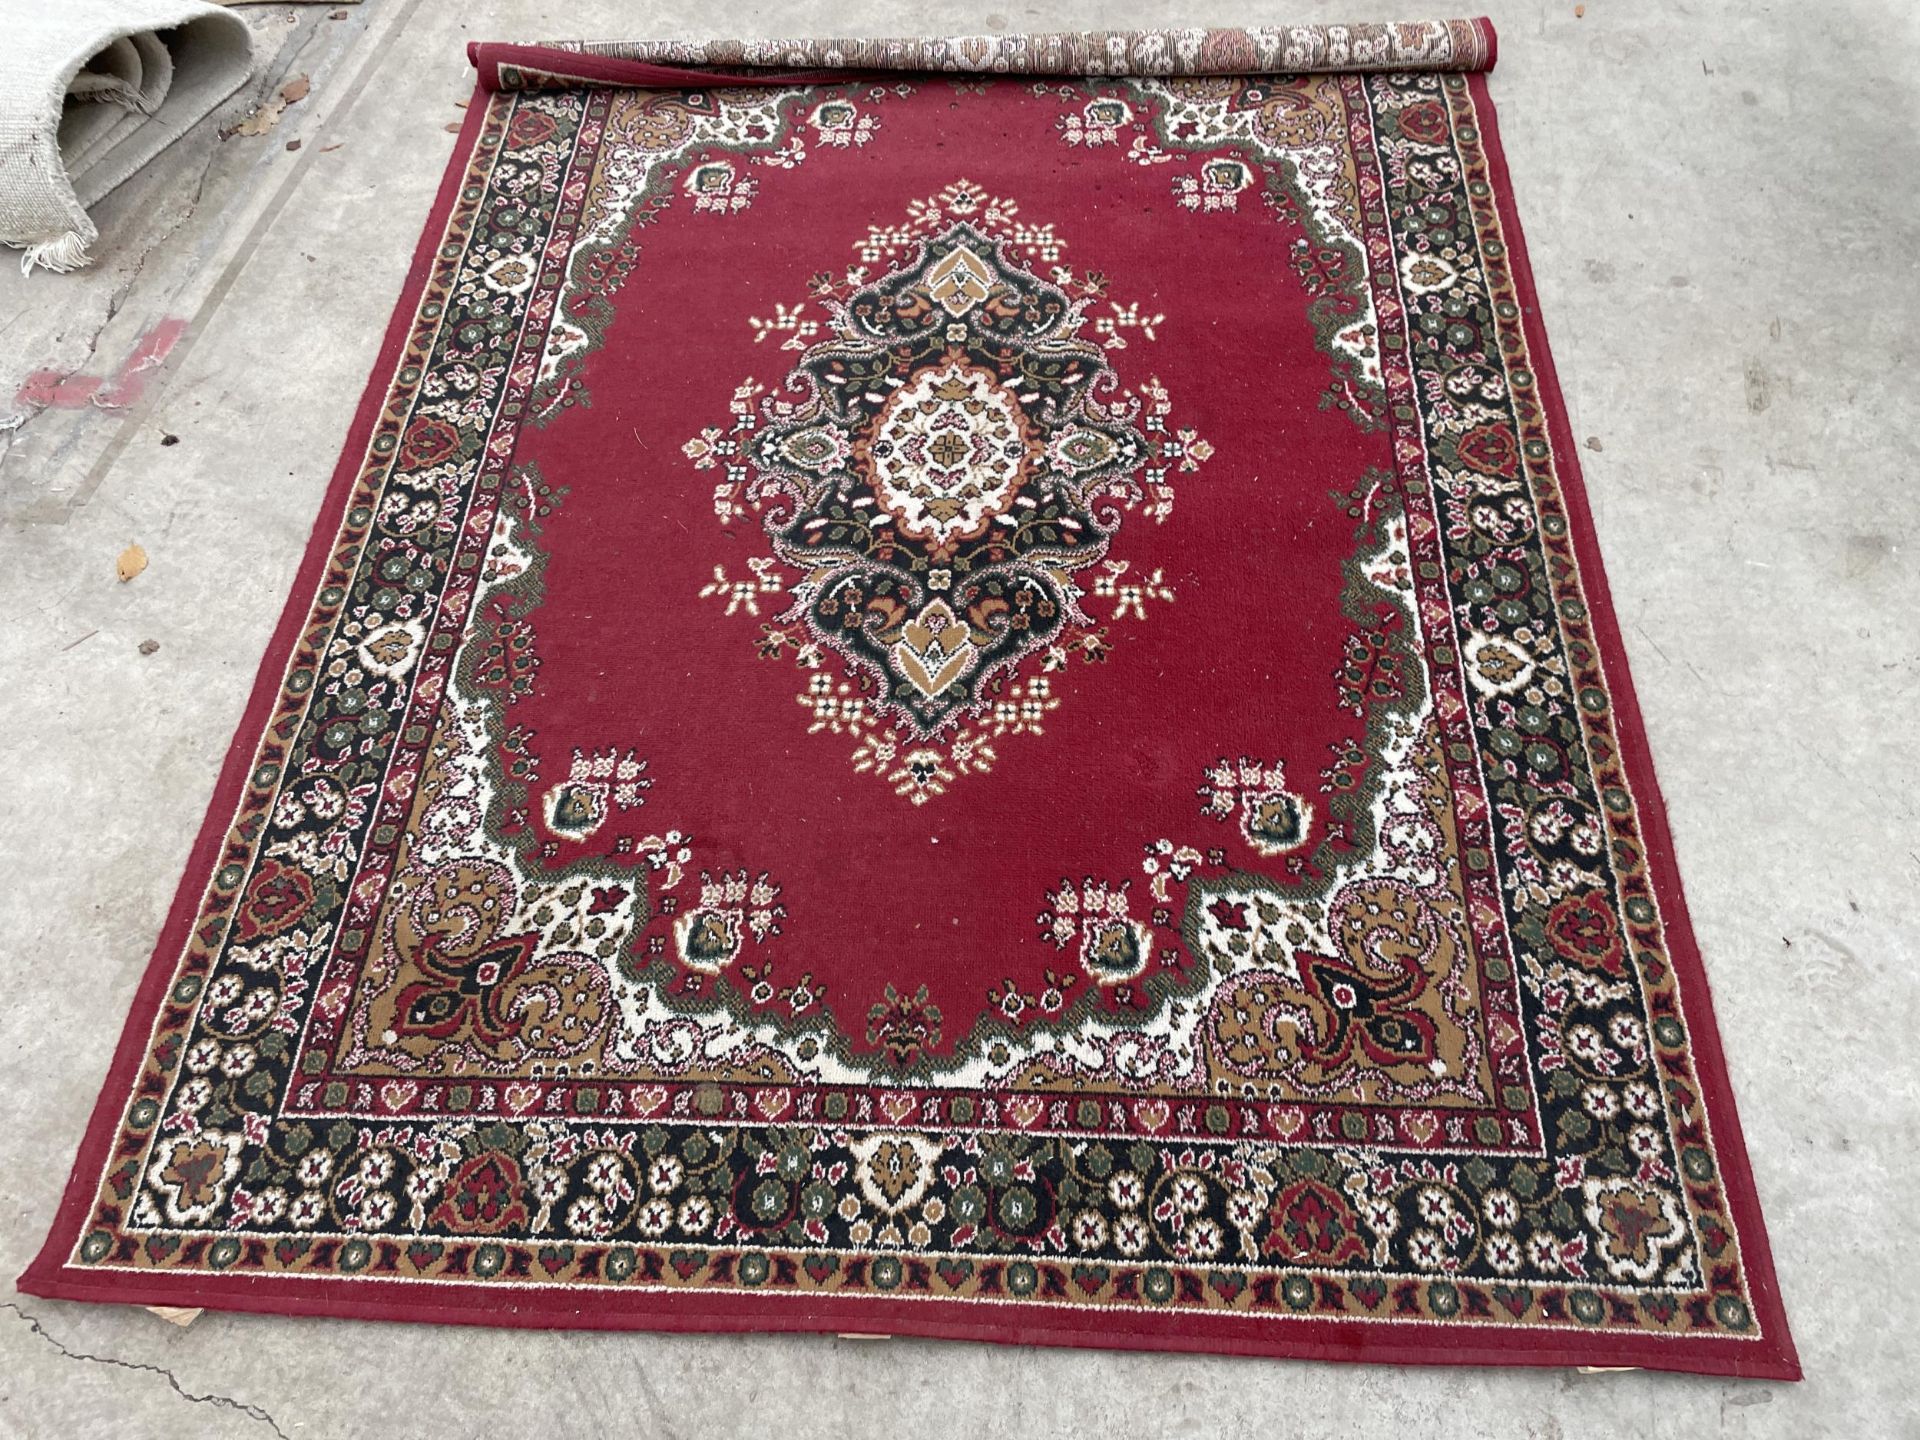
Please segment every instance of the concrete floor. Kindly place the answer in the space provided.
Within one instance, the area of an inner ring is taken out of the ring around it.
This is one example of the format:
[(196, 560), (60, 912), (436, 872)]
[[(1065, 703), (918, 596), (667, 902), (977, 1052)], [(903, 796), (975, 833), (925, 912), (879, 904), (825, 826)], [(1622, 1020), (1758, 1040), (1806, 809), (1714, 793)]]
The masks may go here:
[[(181, 1330), (139, 1310), (0, 1300), (0, 1432), (8, 1435), (799, 1436), (1005, 1435), (1920, 1436), (1915, 1399), (1920, 1108), (1920, 796), (1920, 566), (1916, 402), (1920, 21), (1906, 0), (1648, 2), (1485, 0), (1503, 33), (1495, 90), (1508, 154), (1674, 828), (1807, 1381), (1796, 1387), (1649, 1375), (1401, 1370), (918, 1343), (484, 1331), (209, 1315)], [(0, 1276), (17, 1274), (39, 1243), (351, 414), (469, 89), (463, 41), (573, 33), (840, 33), (1253, 22), (1283, 17), (1239, 0), (1201, 0), (1174, 13), (1151, 0), (745, 3), (370, 0), (336, 20), (325, 6), (247, 10), (275, 58), (256, 95), (303, 71), (314, 88), (269, 137), (218, 142), (207, 127), (101, 207), (99, 265), (70, 278), (0, 269), (0, 427), (0, 446), (0, 836), (0, 1096)], [(1343, 19), (1366, 4), (1290, 0), (1285, 18)], [(141, 341), (188, 322), (163, 365), (140, 369)], [(148, 572), (122, 586), (113, 560), (132, 541), (152, 556)], [(48, 388), (41, 370), (100, 380)]]

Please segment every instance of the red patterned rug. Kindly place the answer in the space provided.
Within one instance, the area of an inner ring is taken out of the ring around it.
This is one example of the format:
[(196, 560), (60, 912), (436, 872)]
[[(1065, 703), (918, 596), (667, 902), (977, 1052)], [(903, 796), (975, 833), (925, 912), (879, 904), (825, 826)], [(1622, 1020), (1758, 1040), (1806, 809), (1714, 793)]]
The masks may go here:
[(675, 1329), (812, 1329), (1386, 1361), (1644, 1366), (1784, 1378), (1798, 1373), (1493, 130), (1485, 22), (1418, 26), (761, 46), (477, 47), (483, 84), (47, 1248), (22, 1285), (44, 1296), (396, 1319)]

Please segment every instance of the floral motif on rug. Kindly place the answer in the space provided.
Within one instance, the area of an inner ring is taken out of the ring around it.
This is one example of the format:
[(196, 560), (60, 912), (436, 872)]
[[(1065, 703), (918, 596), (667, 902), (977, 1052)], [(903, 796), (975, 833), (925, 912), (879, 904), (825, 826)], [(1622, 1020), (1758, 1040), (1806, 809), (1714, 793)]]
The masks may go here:
[(615, 60), (519, 51), (475, 112), (46, 1254), (25, 1281), (43, 1294), (339, 1314), (693, 1328), (823, 1328), (1325, 1357), (1638, 1365), (1777, 1376), (1796, 1373), (1744, 1156), (1477, 76), (1407, 73), (1187, 78), (935, 77), (623, 89)]

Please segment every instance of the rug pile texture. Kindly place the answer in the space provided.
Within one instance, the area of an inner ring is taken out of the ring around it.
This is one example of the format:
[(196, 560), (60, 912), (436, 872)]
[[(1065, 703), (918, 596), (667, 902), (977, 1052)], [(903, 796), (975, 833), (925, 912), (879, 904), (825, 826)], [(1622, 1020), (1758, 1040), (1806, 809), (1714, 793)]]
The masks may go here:
[(482, 87), (46, 1251), (22, 1283), (47, 1296), (381, 1318), (665, 1329), (816, 1329), (1361, 1360), (1643, 1366), (1782, 1378), (1798, 1372), (1510, 199), (1484, 80), (1494, 41), (1484, 21), (1421, 25), (879, 42), (475, 47)]

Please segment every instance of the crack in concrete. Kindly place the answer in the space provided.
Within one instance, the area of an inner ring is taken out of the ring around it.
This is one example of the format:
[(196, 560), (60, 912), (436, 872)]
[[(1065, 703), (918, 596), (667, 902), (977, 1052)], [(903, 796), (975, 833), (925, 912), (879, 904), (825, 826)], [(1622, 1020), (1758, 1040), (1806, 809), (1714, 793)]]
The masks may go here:
[(287, 1434), (267, 1410), (217, 1393), (196, 1394), (184, 1388), (171, 1371), (160, 1366), (73, 1350), (45, 1329), (38, 1319), (14, 1302), (0, 1302), (0, 1309), (11, 1311), (26, 1323), (34, 1334), (45, 1341), (61, 1355), (76, 1361), (103, 1365), (162, 1376), (176, 1394), (190, 1403), (231, 1409), (267, 1426), (282, 1440), (289, 1440)]
[(673, 1424), (663, 1399), (647, 1371), (646, 1363), (643, 1358), (635, 1364), (634, 1370), (650, 1417), (658, 1428), (658, 1433), (666, 1440), (681, 1440), (680, 1433)]

